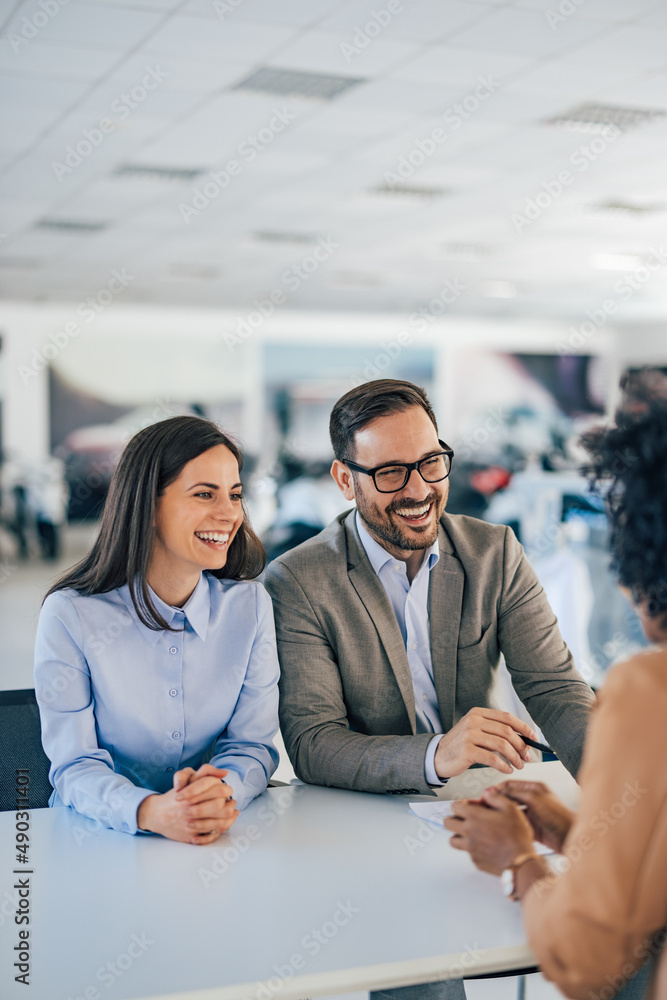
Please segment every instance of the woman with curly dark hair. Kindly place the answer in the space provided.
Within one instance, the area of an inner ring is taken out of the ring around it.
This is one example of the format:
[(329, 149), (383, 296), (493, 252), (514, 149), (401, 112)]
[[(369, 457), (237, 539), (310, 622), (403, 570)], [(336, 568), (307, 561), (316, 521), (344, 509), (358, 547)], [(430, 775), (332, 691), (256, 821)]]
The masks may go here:
[(232, 825), (242, 808), (264, 789), (279, 760), (272, 742), (277, 730), (278, 669), (271, 601), (262, 585), (252, 580), (264, 569), (264, 551), (249, 522), (243, 501), (240, 474), (242, 455), (233, 441), (208, 420), (188, 416), (171, 418), (143, 429), (127, 444), (114, 474), (97, 538), (89, 554), (52, 587), (41, 610), (35, 649), (35, 685), (45, 750), (51, 761), (52, 805), (67, 805), (113, 829), (130, 833), (155, 832), (175, 841), (209, 844)]
[[(481, 800), (454, 803), (454, 815), (445, 822), (454, 847), (469, 851), (475, 864), (484, 871), (502, 876), (509, 898), (522, 900), (527, 937), (545, 975), (569, 997), (606, 1000), (614, 996), (667, 998), (667, 826), (667, 584), (667, 402), (654, 397), (639, 410), (619, 412), (616, 426), (587, 433), (583, 440), (592, 458), (585, 471), (596, 481), (610, 482), (607, 495), (614, 566), (621, 584), (634, 601), (651, 646), (611, 670), (592, 715), (579, 778), (582, 789), (581, 808), (573, 814), (542, 784), (509, 780), (485, 792)], [(534, 839), (565, 855), (558, 876), (534, 850)]]

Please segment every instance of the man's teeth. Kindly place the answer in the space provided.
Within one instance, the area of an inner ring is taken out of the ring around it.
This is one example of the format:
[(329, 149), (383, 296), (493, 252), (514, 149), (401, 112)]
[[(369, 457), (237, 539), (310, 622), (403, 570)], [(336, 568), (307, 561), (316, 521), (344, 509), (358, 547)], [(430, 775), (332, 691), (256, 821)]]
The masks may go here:
[(195, 532), (196, 536), (201, 539), (207, 541), (211, 541), (217, 543), (226, 543), (229, 537), (228, 533), (224, 534), (219, 532)]
[(430, 503), (424, 506), (419, 508), (397, 509), (396, 512), (400, 515), (406, 517), (413, 517), (415, 518), (424, 516), (430, 509), (431, 505)]

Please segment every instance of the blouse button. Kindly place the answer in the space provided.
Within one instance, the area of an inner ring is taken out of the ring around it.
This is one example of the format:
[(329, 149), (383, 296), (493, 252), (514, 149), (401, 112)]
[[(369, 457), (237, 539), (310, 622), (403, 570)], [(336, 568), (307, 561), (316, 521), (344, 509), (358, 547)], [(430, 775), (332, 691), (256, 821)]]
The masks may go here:
[(169, 774), (174, 773), (175, 768), (170, 766), (165, 769), (165, 772)]
[(175, 697), (178, 693), (177, 689), (173, 688), (169, 690), (169, 694), (171, 697)]
[(177, 647), (173, 646), (171, 648), (170, 646), (169, 652), (172, 654), (176, 654), (178, 651)]
[(175, 739), (179, 739), (182, 737), (181, 736), (180, 732), (176, 731), (172, 733), (172, 737)]

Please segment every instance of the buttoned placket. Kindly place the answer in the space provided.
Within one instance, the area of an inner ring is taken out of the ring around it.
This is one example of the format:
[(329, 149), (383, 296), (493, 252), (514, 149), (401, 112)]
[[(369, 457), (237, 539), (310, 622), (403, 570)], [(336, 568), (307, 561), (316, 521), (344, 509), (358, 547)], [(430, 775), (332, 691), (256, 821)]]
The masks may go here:
[[(405, 564), (397, 562), (394, 568), (402, 571), (401, 582), (405, 592), (404, 607), (404, 619), (406, 651), (413, 682), (418, 688), (423, 689), (423, 682), (419, 680), (427, 674), (431, 687), (434, 683), (432, 668), (429, 670), (430, 656), (424, 654), (420, 641), (419, 615), (416, 606), (418, 588), (428, 582), (421, 579), (422, 573), (428, 577), (430, 569), (427, 556), (410, 584), (407, 578), (407, 568)], [(433, 717), (427, 694), (422, 690), (420, 700), (415, 706), (417, 715), (421, 716), (425, 731), (438, 732), (441, 728), (440, 717)]]
[(180, 631), (164, 632), (160, 641), (166, 652), (163, 678), (166, 713), (165, 745), (169, 748), (166, 753), (167, 759), (164, 771), (168, 774), (172, 774), (181, 767), (185, 735), (184, 704), (182, 687), (183, 675), (183, 656), (186, 631), (181, 631), (184, 625), (186, 630), (189, 628), (184, 612), (179, 610), (175, 613), (171, 623), (172, 627)]

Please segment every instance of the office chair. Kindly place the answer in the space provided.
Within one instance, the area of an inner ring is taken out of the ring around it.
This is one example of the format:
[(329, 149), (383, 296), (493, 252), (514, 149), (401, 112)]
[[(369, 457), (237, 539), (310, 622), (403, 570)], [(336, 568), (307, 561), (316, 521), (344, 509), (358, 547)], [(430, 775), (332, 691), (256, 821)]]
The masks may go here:
[[(42, 808), (47, 806), (52, 789), (48, 779), (50, 763), (42, 748), (40, 720), (34, 689), (0, 691), (0, 811), (24, 810), (26, 799), (28, 808)], [(17, 784), (20, 789), (28, 788), (28, 796), (17, 794)]]

